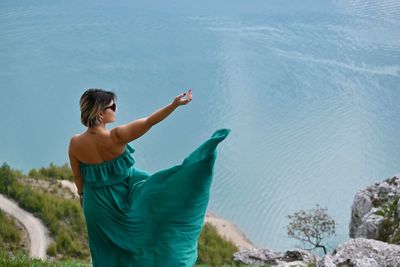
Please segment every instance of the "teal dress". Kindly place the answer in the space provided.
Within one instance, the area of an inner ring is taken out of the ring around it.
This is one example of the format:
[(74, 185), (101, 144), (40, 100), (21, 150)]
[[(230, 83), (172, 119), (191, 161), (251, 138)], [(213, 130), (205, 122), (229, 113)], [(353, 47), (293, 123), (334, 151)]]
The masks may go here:
[(99, 164), (92, 164), (80, 163), (80, 168), (84, 181), (83, 209), (86, 220), (93, 267), (164, 267), (193, 266), (197, 258), (197, 241), (202, 228), (209, 199), (209, 194), (213, 176), (218, 144), (228, 136), (230, 129), (221, 129), (214, 132), (212, 136), (186, 157), (182, 163), (167, 169), (151, 174), (134, 166), (135, 161), (131, 154), (136, 150), (128, 144), (124, 153), (113, 159)]

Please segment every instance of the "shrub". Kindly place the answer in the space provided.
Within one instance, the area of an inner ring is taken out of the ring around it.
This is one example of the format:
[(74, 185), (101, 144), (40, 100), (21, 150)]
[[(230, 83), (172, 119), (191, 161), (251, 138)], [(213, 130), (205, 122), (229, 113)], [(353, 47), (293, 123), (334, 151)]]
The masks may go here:
[(29, 174), (27, 174), (31, 177), (42, 179), (50, 178), (57, 179), (63, 179), (73, 181), (73, 174), (71, 169), (69, 165), (66, 163), (64, 165), (60, 166), (55, 165), (54, 163), (50, 163), (48, 167), (47, 168), (43, 167), (42, 167), (38, 170), (34, 169), (30, 170)]
[(14, 220), (6, 215), (3, 211), (0, 210), (0, 250), (15, 252), (20, 250), (22, 245), (22, 238), (20, 229), (17, 226)]

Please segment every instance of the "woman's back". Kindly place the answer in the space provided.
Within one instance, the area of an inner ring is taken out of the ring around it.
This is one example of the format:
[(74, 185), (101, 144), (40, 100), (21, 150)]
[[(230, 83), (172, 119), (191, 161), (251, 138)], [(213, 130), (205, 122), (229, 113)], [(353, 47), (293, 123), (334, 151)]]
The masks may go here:
[(125, 144), (118, 143), (112, 136), (111, 131), (85, 131), (84, 133), (74, 136), (71, 144), (74, 154), (79, 161), (83, 163), (93, 164), (97, 164), (114, 159), (120, 155), (125, 151)]

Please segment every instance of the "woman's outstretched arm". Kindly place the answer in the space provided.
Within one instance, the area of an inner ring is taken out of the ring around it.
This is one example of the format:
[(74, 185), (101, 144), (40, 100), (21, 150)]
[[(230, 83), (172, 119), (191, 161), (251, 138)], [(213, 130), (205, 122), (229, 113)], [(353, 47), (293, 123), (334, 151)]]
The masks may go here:
[(188, 104), (192, 99), (192, 92), (190, 89), (188, 92), (187, 98), (183, 98), (187, 95), (183, 93), (174, 98), (174, 100), (169, 104), (157, 110), (147, 117), (141, 118), (126, 124), (118, 126), (111, 130), (111, 137), (121, 144), (126, 144), (138, 138), (148, 131), (154, 125), (165, 119), (167, 117), (179, 106)]

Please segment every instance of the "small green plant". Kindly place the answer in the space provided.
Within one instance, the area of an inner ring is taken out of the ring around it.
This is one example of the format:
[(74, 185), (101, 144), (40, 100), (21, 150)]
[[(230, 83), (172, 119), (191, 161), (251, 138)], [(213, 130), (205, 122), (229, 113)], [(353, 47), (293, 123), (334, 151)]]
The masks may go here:
[(400, 217), (397, 213), (397, 205), (399, 201), (399, 196), (392, 198), (392, 200), (387, 202), (380, 208), (383, 208), (375, 213), (384, 217), (382, 224), (379, 230), (379, 237), (378, 239), (384, 242), (392, 243), (396, 243), (400, 241), (400, 221), (399, 217)]

